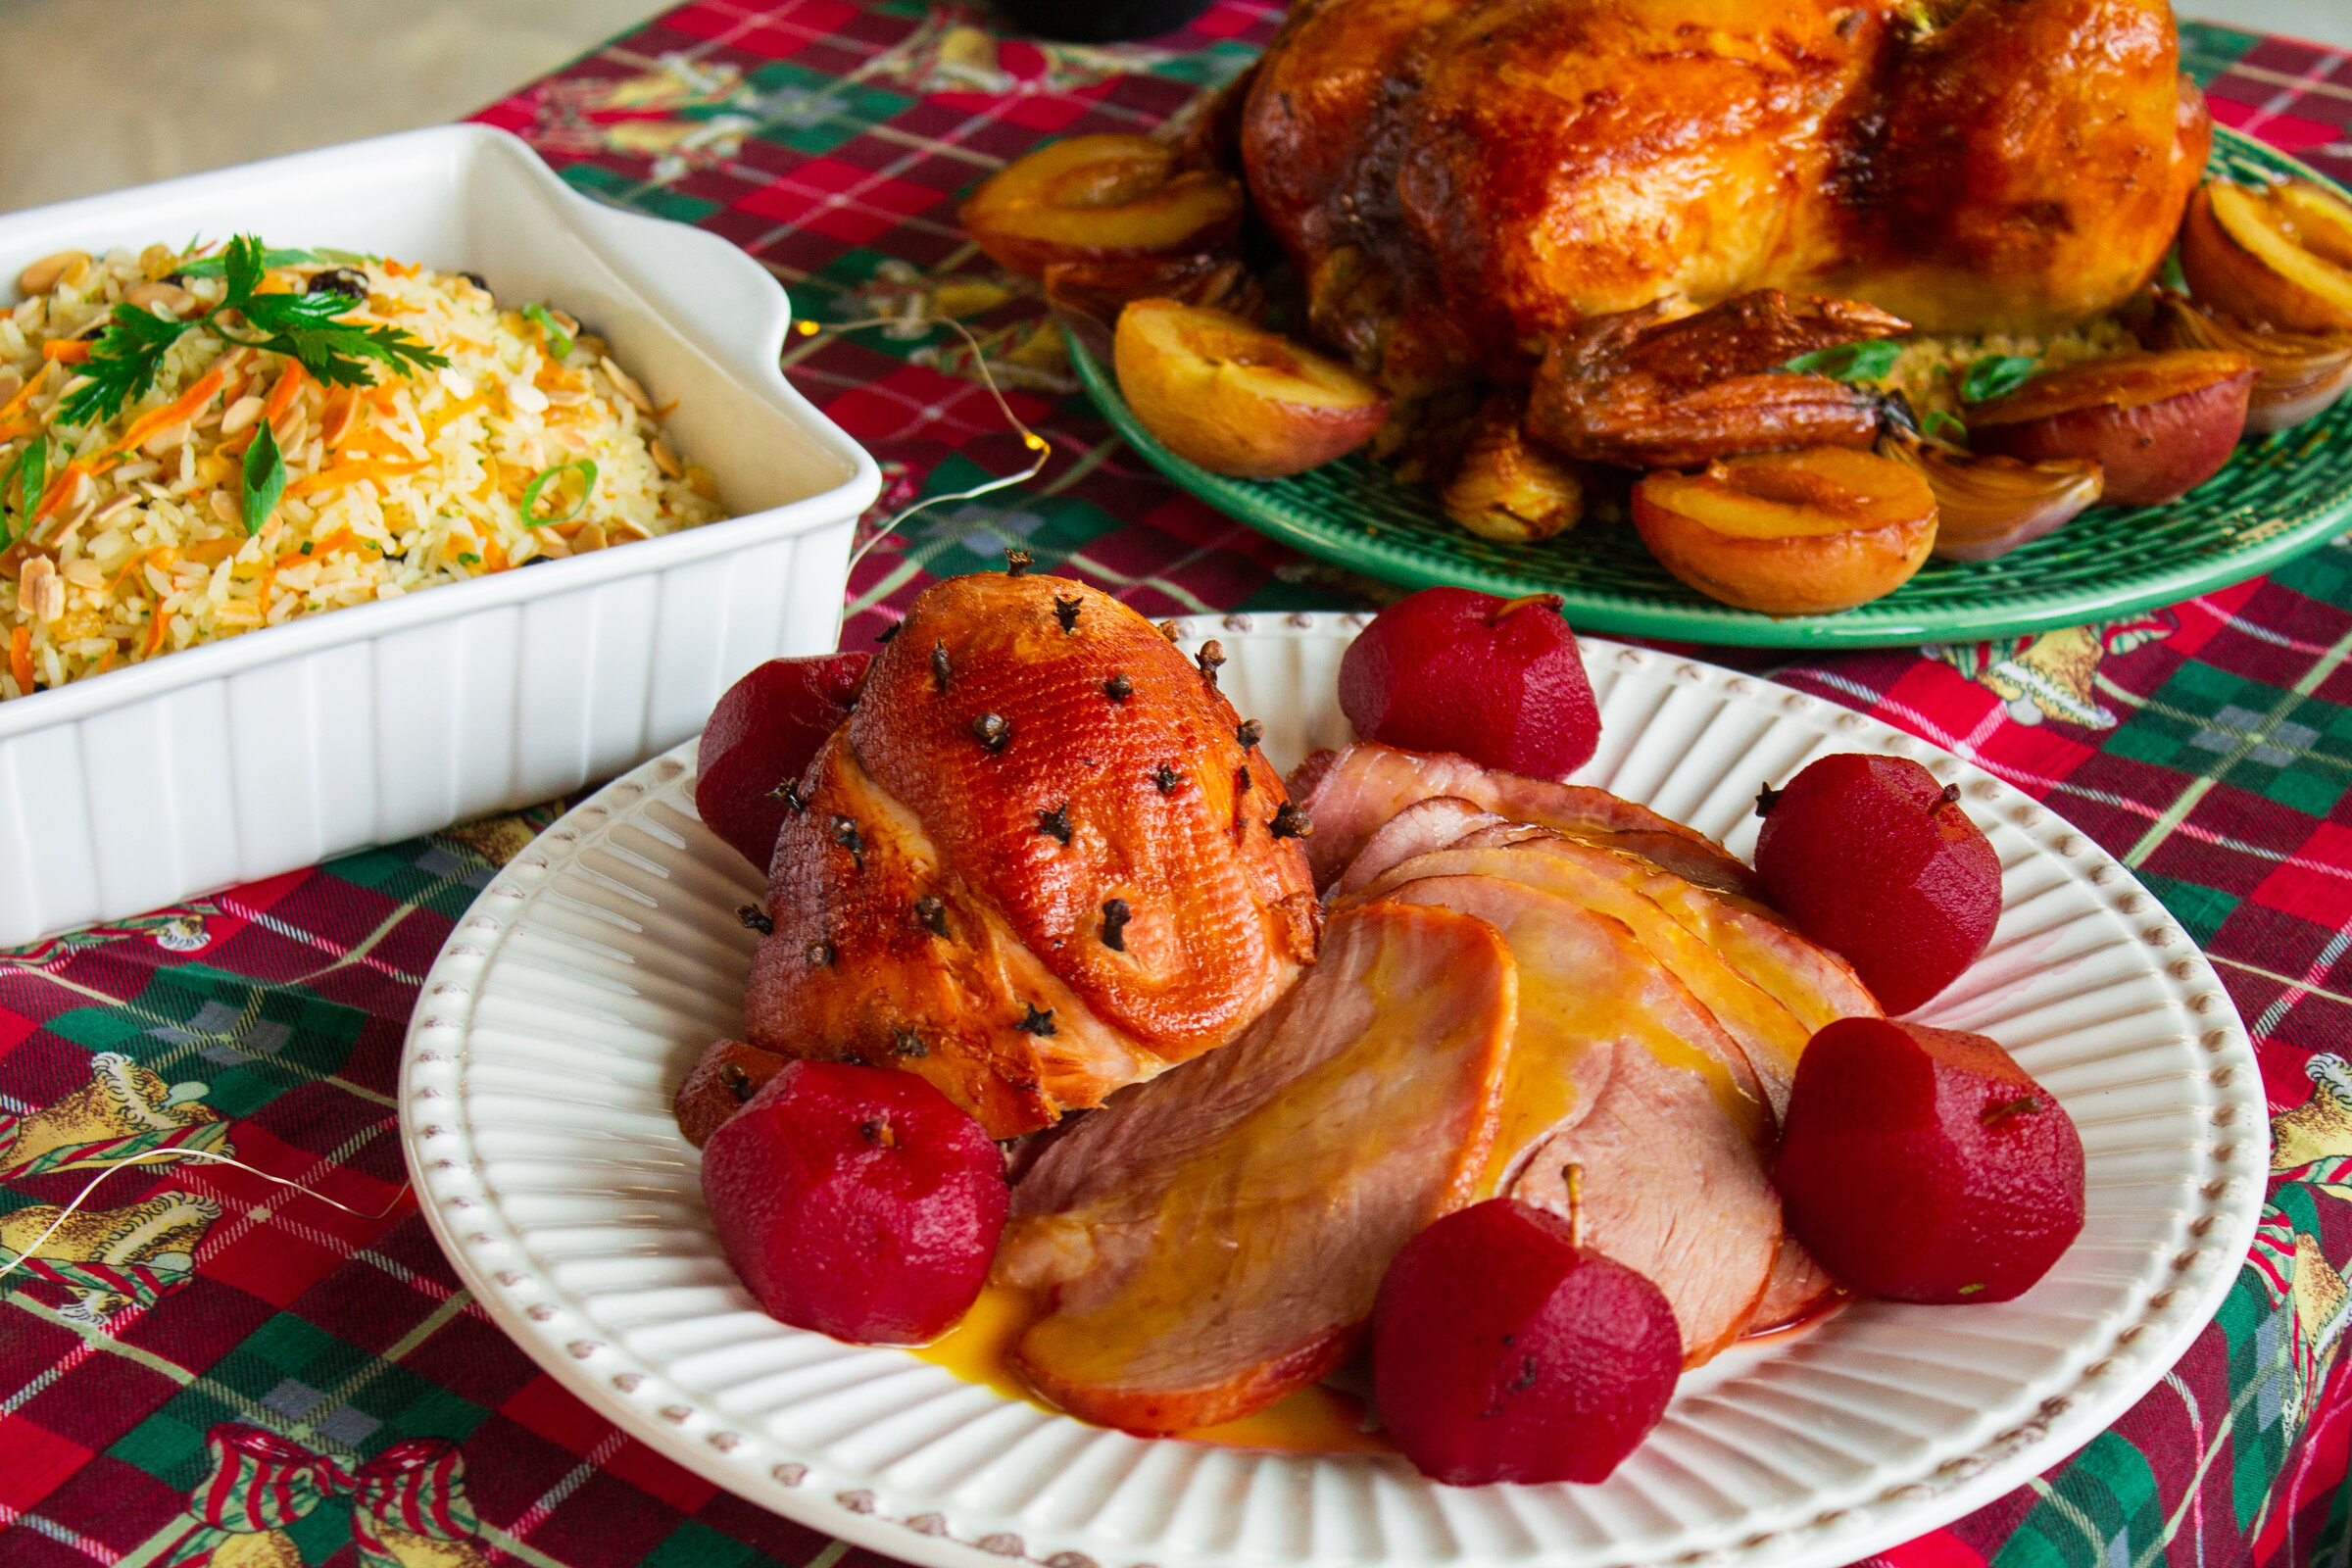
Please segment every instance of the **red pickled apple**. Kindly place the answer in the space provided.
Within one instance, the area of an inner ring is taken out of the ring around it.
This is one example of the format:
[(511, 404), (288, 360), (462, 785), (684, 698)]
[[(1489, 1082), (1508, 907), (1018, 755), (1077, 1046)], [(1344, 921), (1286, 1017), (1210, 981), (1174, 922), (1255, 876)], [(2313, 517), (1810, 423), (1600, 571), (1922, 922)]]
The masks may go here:
[(1406, 1244), (1384, 1276), (1373, 1317), (1371, 1356), (1376, 1397), (1390, 1436), (1421, 1471), (1443, 1483), (1467, 1486), (1501, 1482), (1602, 1481), (1642, 1440), (1663, 1415), (1682, 1367), (1681, 1338), (1671, 1307), (1657, 1286), (1640, 1274), (1579, 1245), (1569, 1220), (1512, 1200), (1496, 1198), (1442, 1217)]
[(725, 1254), (763, 1310), (784, 1322), (858, 1344), (917, 1345), (935, 1339), (960, 1319), (981, 1291), (1005, 1220), (1009, 1197), (1001, 1152), (979, 1124), (925, 1080), (906, 1072), (844, 1063), (802, 1060), (787, 1065), (707, 1140), (702, 1172), (704, 1193)]
[(2080, 1134), (2064, 1107), (1988, 1037), (1893, 1020), (1852, 1017), (1829, 1023), (1812, 1037), (1795, 1073), (1774, 1178), (1788, 1229), (1838, 1280), (1856, 1292), (1903, 1301), (1936, 1303), (2008, 1300), (2030, 1288), (2053, 1266), (2083, 1226), (2085, 1196), (2084, 1158)]
[(873, 656), (862, 651), (808, 658), (770, 660), (757, 666), (724, 692), (708, 721), (697, 751), (696, 808), (704, 822), (766, 875), (776, 837), (789, 808), (779, 793), (783, 785), (800, 778), (820, 747), (847, 716)]
[(1778, 792), (1767, 790), (1758, 803), (1763, 819), (1754, 861), (1767, 898), (1808, 936), (1844, 956), (1888, 1014), (1909, 1012), (1941, 992), (1984, 951), (2001, 912), (2000, 866), (1996, 853), (1950, 791), (1917, 761), (1897, 757), (1839, 754), (1814, 760)]
[(1455, 753), (1485, 766), (1543, 778), (1561, 779), (1589, 760), (1597, 747), (1600, 726), (1596, 704), (1572, 631), (1559, 613), (1560, 598), (1546, 593), (1509, 601), (1464, 589), (1437, 586), (1419, 591), (1381, 612), (1344, 654), (1337, 683), (1341, 706), (1360, 738), (1413, 751)]

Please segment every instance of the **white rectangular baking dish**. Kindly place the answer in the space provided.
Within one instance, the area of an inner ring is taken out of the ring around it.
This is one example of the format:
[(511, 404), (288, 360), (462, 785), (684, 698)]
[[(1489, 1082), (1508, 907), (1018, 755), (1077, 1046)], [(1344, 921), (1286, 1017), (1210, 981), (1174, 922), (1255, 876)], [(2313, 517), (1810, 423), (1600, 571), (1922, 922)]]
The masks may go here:
[(335, 246), (483, 274), (501, 301), (551, 300), (596, 329), (657, 400), (678, 404), (667, 422), (680, 450), (714, 472), (730, 520), (264, 629), (0, 705), (0, 947), (144, 909), (497, 808), (536, 802), (631, 765), (697, 731), (727, 683), (763, 658), (823, 652), (835, 646), (854, 524), (880, 490), (875, 462), (787, 384), (778, 367), (790, 315), (784, 291), (765, 270), (716, 235), (600, 206), (571, 191), (522, 141), (489, 126), (456, 125), (396, 135), (0, 217), (0, 302), (25, 263), (51, 253), (257, 233), (275, 246)]

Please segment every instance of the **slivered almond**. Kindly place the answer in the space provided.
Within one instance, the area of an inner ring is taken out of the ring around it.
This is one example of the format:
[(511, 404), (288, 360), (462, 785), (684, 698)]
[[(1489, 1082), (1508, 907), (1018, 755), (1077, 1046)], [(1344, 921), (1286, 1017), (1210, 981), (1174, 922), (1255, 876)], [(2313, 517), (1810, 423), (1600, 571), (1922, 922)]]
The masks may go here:
[(189, 423), (183, 420), (167, 426), (155, 432), (142, 443), (142, 449), (152, 456), (159, 457), (184, 444), (189, 438), (191, 431)]
[(44, 622), (56, 621), (63, 613), (65, 606), (65, 584), (47, 556), (33, 555), (24, 562), (19, 576), (20, 604), (28, 610), (35, 619)]
[(639, 411), (651, 415), (654, 405), (644, 388), (608, 355), (599, 357), (599, 365), (615, 388)]
[(662, 473), (675, 479), (684, 473), (683, 466), (673, 451), (662, 438), (658, 436), (649, 441), (649, 450), (653, 461)]
[(225, 524), (241, 525), (242, 517), (240, 509), (235, 499), (225, 490), (217, 488), (211, 492), (209, 505), (215, 515)]
[(577, 553), (606, 548), (608, 543), (604, 530), (599, 523), (592, 521), (583, 525), (570, 541), (572, 552)]
[(221, 419), (220, 433), (223, 439), (235, 435), (257, 419), (265, 405), (261, 397), (248, 395), (238, 399), (228, 407)]
[(19, 273), (18, 284), (20, 291), (26, 296), (45, 295), (61, 283), (75, 284), (86, 273), (92, 260), (87, 252), (67, 249), (31, 263)]

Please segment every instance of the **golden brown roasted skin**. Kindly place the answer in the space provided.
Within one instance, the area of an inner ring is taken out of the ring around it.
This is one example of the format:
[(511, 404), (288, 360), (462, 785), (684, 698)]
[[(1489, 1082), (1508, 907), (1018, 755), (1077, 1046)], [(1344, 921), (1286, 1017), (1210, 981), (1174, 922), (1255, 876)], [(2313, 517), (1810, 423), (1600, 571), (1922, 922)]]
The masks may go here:
[(1244, 115), (1242, 160), (1255, 203), (1308, 281), (1315, 328), (1400, 393), (1472, 377), (1524, 377), (1546, 337), (1586, 318), (1671, 300), (1698, 306), (1771, 286), (1866, 300), (1932, 331), (2049, 331), (2112, 307), (2153, 274), (2202, 169), (2211, 131), (2200, 94), (2179, 72), (2177, 34), (2165, 0), (1960, 0), (1933, 29), (1910, 22), (1897, 0), (1324, 0), (1298, 8), (1260, 69)]
[(1001, 1139), (1032, 1130), (1229, 1040), (1269, 1005), (1314, 956), (1319, 917), (1301, 841), (1272, 826), (1288, 801), (1278, 774), (1240, 739), (1238, 715), (1205, 675), (1137, 613), (1101, 592), (1064, 578), (985, 574), (945, 581), (924, 593), (871, 669), (853, 715), (813, 761), (772, 859), (767, 908), (775, 928), (758, 950), (746, 1003), (752, 1044), (784, 1054), (900, 1066), (927, 1077)]

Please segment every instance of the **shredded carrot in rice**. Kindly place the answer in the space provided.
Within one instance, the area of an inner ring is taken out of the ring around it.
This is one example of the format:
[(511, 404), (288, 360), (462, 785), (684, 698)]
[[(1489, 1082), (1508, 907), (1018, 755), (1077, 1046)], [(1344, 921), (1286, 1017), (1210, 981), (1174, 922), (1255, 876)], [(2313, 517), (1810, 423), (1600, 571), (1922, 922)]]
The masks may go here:
[[(225, 299), (225, 279), (200, 271), (183, 284), (202, 308), (152, 363), (153, 378), (88, 428), (58, 423), (59, 406), (93, 381), (92, 343), (127, 291), (190, 259), (156, 246), (142, 260), (121, 251), (95, 261), (77, 279), (0, 311), (0, 475), (39, 476), (27, 518), (0, 559), (0, 696), (129, 666), (154, 656), (297, 617), (509, 569), (564, 547), (522, 517), (518, 500), (537, 475), (574, 464), (598, 475), (568, 532), (594, 521), (612, 545), (695, 526), (720, 515), (704, 469), (673, 473), (653, 463), (651, 442), (661, 431), (603, 367), (610, 347), (593, 333), (548, 334), (469, 283), (415, 264), (342, 258), (367, 283), (340, 320), (358, 328), (387, 323), (449, 362), (412, 373), (369, 363), (367, 384), (325, 383), (292, 357), (229, 341), (203, 314)], [(36, 617), (20, 583), (22, 564), (37, 555), (54, 564), (67, 599), (61, 615)], [(328, 262), (297, 261), (270, 269), (263, 292), (305, 293)], [(250, 534), (248, 486), (281, 482), (274, 505)], [(263, 429), (280, 443), (268, 471), (248, 462)]]

